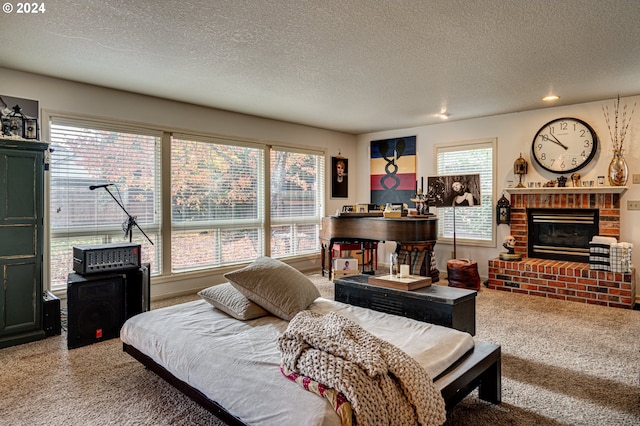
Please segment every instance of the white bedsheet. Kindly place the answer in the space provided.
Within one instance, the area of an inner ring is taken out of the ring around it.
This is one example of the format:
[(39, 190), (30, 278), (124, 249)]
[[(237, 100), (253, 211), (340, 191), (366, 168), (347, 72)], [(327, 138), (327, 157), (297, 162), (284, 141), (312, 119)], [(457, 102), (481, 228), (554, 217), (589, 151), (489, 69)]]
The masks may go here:
[[(239, 321), (216, 309), (206, 302), (200, 300), (141, 313), (127, 320), (121, 330), (121, 340), (143, 352), (178, 378), (196, 388), (248, 425), (339, 425), (340, 421), (328, 402), (285, 378), (279, 371), (280, 355), (275, 342), (289, 323), (273, 316), (247, 321)], [(468, 333), (357, 307), (325, 299), (319, 298), (308, 309), (322, 313), (335, 311), (354, 320), (371, 333), (394, 344), (416, 359), (433, 379), (474, 346), (474, 340)]]

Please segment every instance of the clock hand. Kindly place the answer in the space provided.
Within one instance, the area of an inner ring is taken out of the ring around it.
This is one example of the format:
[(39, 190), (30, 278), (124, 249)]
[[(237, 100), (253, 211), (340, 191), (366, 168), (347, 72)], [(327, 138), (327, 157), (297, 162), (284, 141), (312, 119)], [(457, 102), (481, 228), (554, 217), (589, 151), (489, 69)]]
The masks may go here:
[(560, 142), (552, 133), (550, 133), (551, 137), (554, 137), (552, 138), (556, 140), (554, 142), (553, 140), (551, 141), (559, 145), (565, 149), (566, 150), (568, 150), (568, 147)]

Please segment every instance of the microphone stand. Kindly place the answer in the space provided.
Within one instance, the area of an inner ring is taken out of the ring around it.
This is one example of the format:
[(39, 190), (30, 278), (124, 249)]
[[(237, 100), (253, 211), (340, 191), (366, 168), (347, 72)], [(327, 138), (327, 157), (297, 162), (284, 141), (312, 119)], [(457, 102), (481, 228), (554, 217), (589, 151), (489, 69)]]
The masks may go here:
[(125, 238), (128, 234), (130, 244), (132, 241), (133, 228), (134, 226), (140, 230), (140, 231), (149, 242), (152, 246), (154, 244), (144, 231), (139, 226), (136, 221), (136, 217), (130, 215), (122, 204), (112, 193), (106, 185), (104, 188), (124, 212), (128, 216), (127, 222), (127, 226), (125, 230)]

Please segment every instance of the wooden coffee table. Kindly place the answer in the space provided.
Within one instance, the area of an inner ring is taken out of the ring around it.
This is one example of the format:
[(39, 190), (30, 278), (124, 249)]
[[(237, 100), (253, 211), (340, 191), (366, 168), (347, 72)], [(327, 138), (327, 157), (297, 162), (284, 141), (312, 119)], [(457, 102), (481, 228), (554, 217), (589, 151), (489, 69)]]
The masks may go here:
[(475, 335), (475, 304), (477, 292), (472, 290), (436, 285), (410, 291), (400, 290), (373, 285), (368, 283), (369, 275), (352, 275), (334, 280), (335, 294), (335, 300), (341, 302), (434, 324), (449, 327)]

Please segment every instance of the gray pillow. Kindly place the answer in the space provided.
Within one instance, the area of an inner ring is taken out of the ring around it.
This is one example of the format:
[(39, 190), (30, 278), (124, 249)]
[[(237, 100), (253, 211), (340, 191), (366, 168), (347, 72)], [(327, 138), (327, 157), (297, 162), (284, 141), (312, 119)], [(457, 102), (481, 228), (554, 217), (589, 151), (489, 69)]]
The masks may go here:
[(198, 295), (216, 308), (239, 320), (249, 320), (269, 315), (269, 312), (247, 298), (229, 283), (217, 285), (201, 290)]
[(224, 274), (225, 278), (246, 297), (273, 314), (285, 320), (289, 321), (299, 312), (306, 309), (320, 294), (315, 285), (303, 274), (294, 268), (280, 261), (267, 257), (261, 257), (245, 268)]

